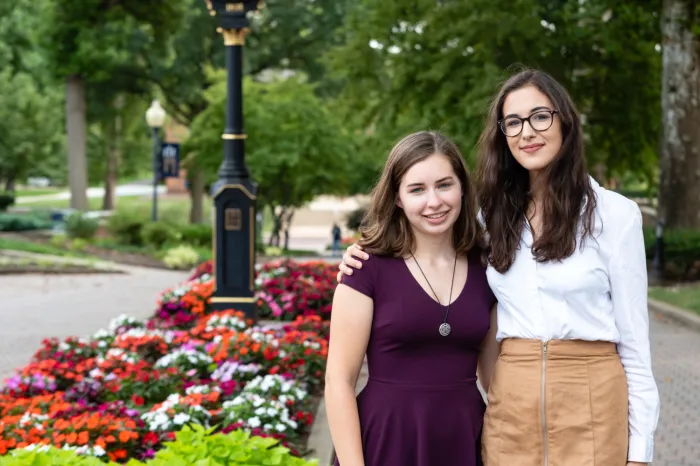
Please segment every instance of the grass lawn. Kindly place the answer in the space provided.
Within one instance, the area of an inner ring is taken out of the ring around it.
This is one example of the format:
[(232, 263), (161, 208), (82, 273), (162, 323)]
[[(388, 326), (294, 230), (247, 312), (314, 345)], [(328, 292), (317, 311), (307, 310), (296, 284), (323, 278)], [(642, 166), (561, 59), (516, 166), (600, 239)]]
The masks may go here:
[(87, 255), (76, 251), (72, 251), (59, 247), (48, 244), (42, 244), (33, 242), (7, 238), (0, 238), (0, 249), (19, 251), (41, 254), (46, 254), (58, 256), (83, 258), (88, 257)]
[(15, 198), (26, 197), (55, 194), (66, 190), (66, 188), (52, 187), (45, 188), (31, 188), (19, 189), (15, 191)]
[(674, 305), (678, 307), (690, 310), (700, 314), (700, 284), (695, 284), (691, 285), (684, 285), (669, 287), (649, 287), (649, 296), (654, 299)]
[[(191, 202), (189, 196), (166, 196), (158, 198), (158, 220), (166, 220), (176, 224), (188, 223), (189, 219)], [(117, 199), (117, 211), (127, 210), (141, 216), (146, 216), (150, 219), (152, 204), (152, 198), (148, 196), (122, 196)], [(44, 211), (50, 209), (65, 209), (70, 207), (70, 200), (47, 200), (23, 204), (21, 207), (39, 211)], [(266, 208), (263, 212), (263, 232), (268, 233), (272, 231), (273, 219), (270, 210)], [(103, 197), (88, 198), (89, 210), (94, 211), (102, 210)], [(212, 203), (207, 197), (203, 202), (203, 216), (205, 220), (211, 219)]]

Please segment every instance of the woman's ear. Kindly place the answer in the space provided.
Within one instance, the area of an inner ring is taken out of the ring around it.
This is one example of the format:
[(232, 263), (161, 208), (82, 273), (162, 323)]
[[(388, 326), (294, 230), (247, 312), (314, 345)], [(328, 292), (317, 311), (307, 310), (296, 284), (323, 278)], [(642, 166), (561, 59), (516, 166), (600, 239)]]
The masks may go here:
[(395, 203), (397, 207), (403, 209), (403, 206), (401, 200), (399, 196), (397, 196), (396, 199)]

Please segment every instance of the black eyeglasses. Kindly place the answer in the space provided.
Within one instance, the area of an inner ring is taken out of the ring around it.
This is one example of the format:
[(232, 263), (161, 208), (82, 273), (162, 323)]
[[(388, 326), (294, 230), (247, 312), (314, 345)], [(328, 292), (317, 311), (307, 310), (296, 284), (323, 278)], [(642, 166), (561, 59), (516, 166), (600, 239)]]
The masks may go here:
[(521, 118), (516, 116), (512, 116), (499, 120), (498, 123), (499, 127), (505, 136), (510, 137), (516, 137), (523, 131), (525, 121), (529, 123), (533, 130), (538, 131), (545, 131), (550, 128), (553, 123), (553, 115), (558, 112), (554, 110), (540, 110), (525, 118)]

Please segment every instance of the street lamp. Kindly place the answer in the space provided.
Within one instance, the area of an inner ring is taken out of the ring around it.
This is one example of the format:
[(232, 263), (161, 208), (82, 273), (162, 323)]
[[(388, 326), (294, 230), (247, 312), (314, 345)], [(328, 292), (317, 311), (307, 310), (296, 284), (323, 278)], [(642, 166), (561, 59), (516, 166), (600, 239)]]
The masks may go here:
[(160, 149), (159, 130), (164, 124), (166, 116), (165, 111), (157, 100), (153, 100), (145, 115), (148, 126), (152, 128), (153, 142), (153, 190), (152, 213), (152, 221), (157, 221), (157, 192), (160, 166), (159, 161)]
[(650, 273), (650, 280), (656, 285), (661, 284), (664, 278), (664, 270), (665, 266), (664, 261), (664, 241), (663, 234), (664, 220), (659, 218), (656, 225), (652, 265)]
[(244, 312), (247, 317), (255, 319), (255, 257), (257, 185), (251, 177), (245, 162), (245, 141), (247, 137), (244, 131), (243, 116), (242, 70), (243, 64), (243, 47), (246, 35), (250, 32), (247, 14), (258, 10), (260, 0), (205, 0), (210, 13), (218, 19), (219, 27), (217, 31), (223, 35), (226, 52), (227, 82), (227, 99), (224, 131), (222, 135), (223, 143), (223, 160), (218, 173), (218, 180), (212, 187), (212, 195), (214, 202), (214, 226), (213, 233), (215, 289), (211, 299), (212, 306), (218, 310), (235, 308)]

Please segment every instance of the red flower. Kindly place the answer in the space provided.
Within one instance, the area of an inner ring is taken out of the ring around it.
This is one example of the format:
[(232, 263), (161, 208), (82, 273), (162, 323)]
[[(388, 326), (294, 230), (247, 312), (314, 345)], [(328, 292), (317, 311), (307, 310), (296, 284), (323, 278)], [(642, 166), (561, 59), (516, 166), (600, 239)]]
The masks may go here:
[(132, 394), (131, 401), (137, 406), (143, 406), (144, 404), (144, 398), (138, 395), (134, 394), (133, 396)]
[(159, 439), (158, 435), (154, 432), (147, 432), (143, 437), (143, 443), (147, 445), (153, 445), (158, 443), (160, 439)]

